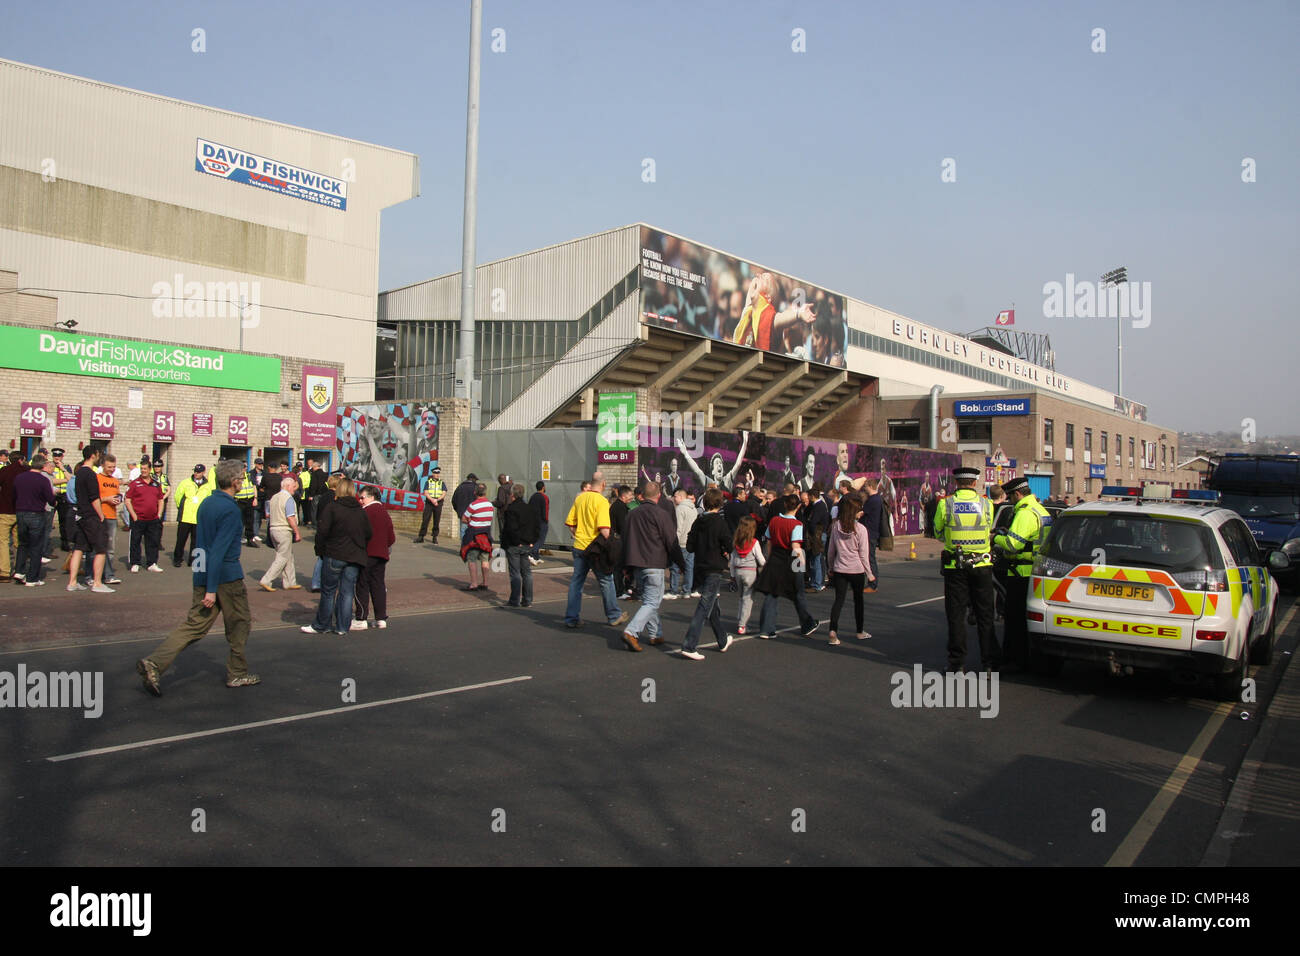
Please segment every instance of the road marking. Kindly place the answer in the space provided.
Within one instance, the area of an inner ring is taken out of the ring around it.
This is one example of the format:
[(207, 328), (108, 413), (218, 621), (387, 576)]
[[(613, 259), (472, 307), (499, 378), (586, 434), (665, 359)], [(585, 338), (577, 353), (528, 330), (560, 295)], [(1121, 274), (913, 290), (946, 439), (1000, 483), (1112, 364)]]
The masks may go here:
[(903, 604), (895, 605), (896, 608), (903, 608), (910, 607), (942, 600), (944, 600), (944, 594), (933, 598)]
[(189, 733), (73, 753), (46, 757), (47, 761), (57, 762), (145, 748), (158, 745), (237, 732), (257, 728), (271, 726), (435, 697), (529, 680), (532, 675), (527, 675), (394, 698), (342, 707)]
[[(1106, 866), (1132, 866), (1139, 856), (1196, 769), (1206, 750), (1232, 710), (1237, 706), (1237, 702), (1221, 702), (1204, 727), (1137, 822), (1107, 863)], [(1284, 634), (1295, 615), (1300, 604), (1294, 604), (1280, 626)]]

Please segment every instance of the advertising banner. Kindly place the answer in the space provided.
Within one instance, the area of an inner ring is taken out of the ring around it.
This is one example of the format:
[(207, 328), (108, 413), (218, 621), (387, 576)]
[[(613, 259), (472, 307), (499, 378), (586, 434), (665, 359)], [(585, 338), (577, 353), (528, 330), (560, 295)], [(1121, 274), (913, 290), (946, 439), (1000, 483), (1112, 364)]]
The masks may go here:
[(247, 417), (241, 416), (230, 416), (228, 426), (228, 433), (227, 444), (234, 445), (247, 445), (249, 441), (249, 421)]
[(115, 409), (108, 407), (92, 407), (90, 411), (90, 433), (92, 439), (103, 440), (110, 440), (114, 437), (115, 429)]
[[(438, 460), (439, 423), (441, 408), (437, 403), (392, 403), (344, 407), (338, 417), (335, 446), (339, 453), (340, 469), (355, 482), (375, 488), (379, 499), (388, 509), (415, 511), (422, 509), (423, 492)], [(445, 475), (444, 480), (454, 485), (454, 479)]]
[(333, 446), (336, 440), (336, 431), (338, 426), (336, 405), (337, 373), (332, 369), (322, 367), (304, 366), (302, 370), (301, 383), (302, 406), (301, 413), (301, 444), (306, 447), (326, 449)]
[(1026, 398), (1014, 399), (959, 400), (954, 402), (954, 417), (962, 417), (1026, 416), (1030, 414), (1030, 400)]
[(19, 434), (23, 437), (40, 437), (45, 435), (47, 420), (46, 405), (42, 403), (22, 402), (20, 408), (20, 425)]
[(276, 392), (280, 390), (281, 360), (277, 358), (50, 331), (30, 327), (0, 326), (0, 367), (36, 371), (216, 388)]
[(342, 211), (346, 211), (347, 197), (347, 181), (309, 171), (300, 167), (199, 138), (196, 142), (195, 171), (252, 186)]
[(61, 430), (66, 429), (81, 430), (81, 405), (59, 404), (57, 408), (57, 427)]
[(194, 436), (213, 437), (213, 422), (214, 416), (210, 413), (193, 413), (192, 433)]
[(1103, 464), (1091, 464), (1089, 467), (1089, 478), (1105, 479), (1106, 475), (1106, 466)]
[(961, 465), (959, 454), (821, 440), (769, 436), (752, 432), (696, 431), (690, 447), (680, 438), (674, 439), (658, 428), (642, 426), (638, 451), (640, 480), (658, 480), (670, 495), (680, 486), (697, 495), (713, 480), (729, 495), (738, 484), (747, 484), (780, 492), (785, 483), (792, 483), (802, 490), (811, 490), (816, 483), (825, 491), (845, 478), (877, 477), (880, 481), (880, 490), (896, 534), (916, 534), (922, 531), (925, 507), (942, 491), (947, 491), (951, 470)]
[(153, 442), (175, 442), (175, 429), (176, 413), (172, 411), (155, 411), (153, 421)]
[(837, 368), (846, 368), (847, 317), (844, 297), (717, 251), (643, 226), (641, 230), (641, 315), (646, 324), (749, 347)]
[(598, 396), (597, 439), (598, 462), (602, 464), (611, 463), (625, 463), (634, 461), (637, 447), (638, 425), (636, 418), (636, 392), (618, 392), (614, 393), (602, 393)]
[(271, 440), (270, 444), (274, 447), (289, 447), (290, 424), (289, 420), (283, 419), (271, 419)]
[(1147, 410), (1146, 406), (1131, 400), (1125, 399), (1117, 395), (1114, 398), (1114, 410), (1134, 420), (1143, 421), (1147, 421)]

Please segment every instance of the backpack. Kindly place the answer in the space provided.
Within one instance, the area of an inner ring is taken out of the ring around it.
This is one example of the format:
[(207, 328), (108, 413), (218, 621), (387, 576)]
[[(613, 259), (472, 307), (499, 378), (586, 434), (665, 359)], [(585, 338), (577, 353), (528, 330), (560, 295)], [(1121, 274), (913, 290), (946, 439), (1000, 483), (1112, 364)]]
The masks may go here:
[(65, 496), (67, 501), (74, 506), (77, 502), (76, 489), (76, 474), (74, 470), (72, 477), (67, 482), (65, 488)]
[(892, 523), (889, 510), (883, 506), (881, 512), (880, 531), (877, 546), (878, 550), (886, 551), (890, 551), (894, 550), (894, 540), (892, 528)]

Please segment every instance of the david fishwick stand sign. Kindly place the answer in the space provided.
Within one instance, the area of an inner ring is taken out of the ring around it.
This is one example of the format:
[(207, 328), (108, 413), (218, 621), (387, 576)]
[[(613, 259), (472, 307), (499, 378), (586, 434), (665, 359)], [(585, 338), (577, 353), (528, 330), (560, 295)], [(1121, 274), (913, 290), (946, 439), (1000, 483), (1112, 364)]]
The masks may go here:
[(0, 326), (0, 367), (46, 372), (264, 392), (278, 392), (280, 388), (281, 359), (187, 347), (44, 331), (36, 328)]

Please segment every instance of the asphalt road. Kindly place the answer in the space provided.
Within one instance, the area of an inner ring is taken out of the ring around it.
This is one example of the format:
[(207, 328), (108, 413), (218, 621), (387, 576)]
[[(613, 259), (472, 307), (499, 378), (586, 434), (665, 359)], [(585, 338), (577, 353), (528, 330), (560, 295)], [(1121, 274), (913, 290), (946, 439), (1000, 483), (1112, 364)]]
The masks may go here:
[[(390, 581), (395, 611), (389, 628), (336, 638), (300, 634), (315, 599), (305, 591), (253, 596), (257, 625), (247, 651), (263, 685), (227, 690), (220, 628), (184, 652), (164, 678), (161, 700), (145, 695), (133, 666), (187, 608), (184, 577), (128, 584), (115, 596), (66, 595), (54, 586), (2, 603), (9, 636), (0, 669), (103, 671), (104, 711), (96, 720), (70, 710), (5, 709), (0, 754), (7, 771), (0, 783), (0, 863), (65, 865), (762, 864), (1196, 865), (1203, 857), (1250, 737), (1252, 704), (1233, 708), (1159, 678), (1113, 678), (1074, 664), (1059, 678), (1002, 677), (996, 718), (981, 718), (979, 708), (895, 708), (893, 674), (944, 668), (945, 634), (934, 561), (888, 564), (879, 593), (867, 597), (869, 641), (827, 646), (825, 622), (811, 639), (795, 637), (792, 609), (783, 604), (778, 641), (747, 639), (696, 664), (655, 648), (633, 655), (600, 619), (599, 600), (589, 586), (582, 631), (560, 627), (568, 569), (548, 561), (533, 609), (511, 610), (454, 589), (452, 558), (422, 570), (406, 558)], [(694, 600), (663, 605), (668, 650), (680, 644)], [(830, 591), (809, 600), (822, 622), (829, 617)], [(727, 594), (724, 622), (734, 626), (735, 596)]]

